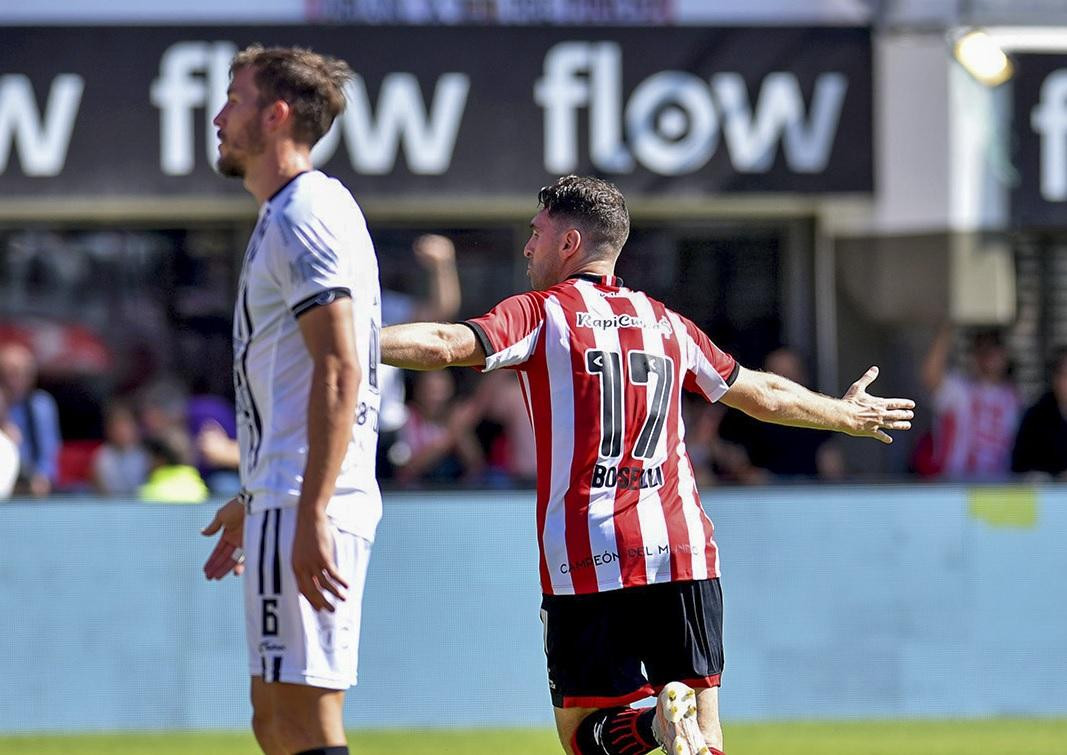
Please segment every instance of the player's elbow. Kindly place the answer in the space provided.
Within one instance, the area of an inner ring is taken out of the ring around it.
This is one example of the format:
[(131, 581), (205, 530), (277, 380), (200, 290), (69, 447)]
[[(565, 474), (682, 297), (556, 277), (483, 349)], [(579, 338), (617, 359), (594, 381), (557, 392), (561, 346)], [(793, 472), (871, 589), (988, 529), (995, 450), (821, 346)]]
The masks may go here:
[(471, 353), (469, 333), (465, 328), (449, 326), (440, 328), (437, 334), (436, 343), (439, 350), (437, 357), (440, 361), (436, 361), (436, 366), (443, 367), (469, 364)]
[(429, 369), (434, 369), (446, 367), (451, 365), (454, 358), (455, 350), (454, 344), (449, 340), (445, 334), (440, 331), (436, 333), (434, 338), (424, 345), (424, 349), (423, 360)]
[(338, 368), (338, 382), (343, 393), (352, 393), (354, 396), (358, 391), (358, 387), (362, 379), (362, 371), (361, 366), (357, 360), (353, 359), (342, 360)]
[(321, 366), (321, 378), (324, 382), (328, 390), (336, 396), (336, 400), (341, 404), (350, 404), (355, 405), (358, 395), (359, 384), (362, 378), (362, 368), (355, 356), (335, 355), (326, 358)]

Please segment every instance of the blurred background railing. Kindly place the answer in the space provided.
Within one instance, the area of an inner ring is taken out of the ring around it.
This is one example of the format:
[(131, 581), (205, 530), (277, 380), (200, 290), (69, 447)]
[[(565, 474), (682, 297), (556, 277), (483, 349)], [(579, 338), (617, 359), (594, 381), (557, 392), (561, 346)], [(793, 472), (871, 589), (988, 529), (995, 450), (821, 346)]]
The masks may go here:
[[(722, 552), (727, 662), (721, 703), (726, 720), (963, 717), (1067, 714), (1067, 610), (1060, 577), (1067, 572), (1067, 493), (1054, 489), (881, 486), (710, 491), (705, 498)], [(198, 535), (213, 506), (162, 506), (88, 498), (46, 503), (17, 502), (0, 508), (0, 632), (6, 648), (0, 655), (0, 731), (241, 728), (250, 716), (239, 581), (208, 584), (198, 570), (211, 545)], [(357, 727), (550, 725), (551, 717), (541, 640), (532, 493), (400, 493), (388, 499), (367, 582), (358, 687), (349, 695), (346, 721)]]

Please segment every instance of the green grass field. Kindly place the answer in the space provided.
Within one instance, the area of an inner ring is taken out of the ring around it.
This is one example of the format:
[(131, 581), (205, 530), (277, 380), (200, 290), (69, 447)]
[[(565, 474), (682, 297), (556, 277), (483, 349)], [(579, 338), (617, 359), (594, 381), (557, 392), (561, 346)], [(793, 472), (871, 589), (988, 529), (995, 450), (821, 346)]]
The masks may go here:
[[(953, 721), (816, 722), (729, 725), (726, 729), (728, 755), (897, 755), (904, 752), (920, 755), (969, 755), (989, 753), (1000, 755), (1064, 755), (1067, 751), (1067, 719), (986, 719)], [(254, 755), (259, 752), (250, 734), (219, 734), (158, 733), (101, 735), (0, 737), (0, 755)], [(537, 730), (438, 730), (397, 732), (351, 732), (350, 748), (353, 755), (556, 755), (561, 752), (552, 732)]]

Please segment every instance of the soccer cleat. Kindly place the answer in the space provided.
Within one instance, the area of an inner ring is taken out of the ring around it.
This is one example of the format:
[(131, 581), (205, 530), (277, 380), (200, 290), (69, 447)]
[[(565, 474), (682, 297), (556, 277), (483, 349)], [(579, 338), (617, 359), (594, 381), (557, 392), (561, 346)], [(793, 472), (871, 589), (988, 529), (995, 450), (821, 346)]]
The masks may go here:
[(710, 750), (698, 726), (697, 717), (696, 695), (693, 689), (681, 682), (671, 682), (664, 687), (657, 699), (656, 711), (653, 721), (653, 732), (663, 751), (669, 755), (710, 755)]

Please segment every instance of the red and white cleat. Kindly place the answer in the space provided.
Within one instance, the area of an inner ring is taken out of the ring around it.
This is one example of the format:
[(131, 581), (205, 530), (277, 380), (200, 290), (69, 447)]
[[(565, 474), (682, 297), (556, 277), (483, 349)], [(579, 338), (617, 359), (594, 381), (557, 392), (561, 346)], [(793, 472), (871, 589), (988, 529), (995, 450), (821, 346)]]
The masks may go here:
[(653, 731), (664, 752), (670, 755), (707, 755), (711, 752), (698, 726), (697, 717), (696, 695), (693, 689), (681, 682), (671, 682), (665, 686), (658, 697), (653, 725)]

